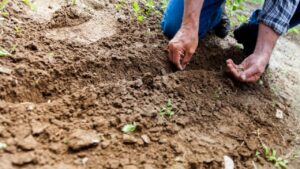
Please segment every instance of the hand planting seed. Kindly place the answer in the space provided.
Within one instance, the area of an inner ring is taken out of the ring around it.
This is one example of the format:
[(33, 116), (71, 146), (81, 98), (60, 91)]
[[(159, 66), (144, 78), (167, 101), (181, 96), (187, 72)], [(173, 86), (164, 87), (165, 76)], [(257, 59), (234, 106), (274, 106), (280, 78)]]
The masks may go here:
[(123, 132), (126, 133), (131, 133), (135, 131), (137, 127), (136, 123), (135, 122), (131, 124), (126, 124), (122, 129)]

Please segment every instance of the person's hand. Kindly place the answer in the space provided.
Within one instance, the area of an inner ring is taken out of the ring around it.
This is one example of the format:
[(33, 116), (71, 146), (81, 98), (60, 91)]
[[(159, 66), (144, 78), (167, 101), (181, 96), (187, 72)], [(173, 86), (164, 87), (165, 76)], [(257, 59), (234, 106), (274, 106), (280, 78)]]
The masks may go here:
[(247, 57), (240, 65), (236, 65), (232, 60), (233, 59), (228, 59), (227, 62), (227, 67), (228, 67), (231, 74), (238, 80), (244, 82), (255, 82), (259, 80), (262, 74), (263, 74), (270, 59), (270, 55), (266, 54), (261, 54), (253, 53), (253, 54)]
[(183, 70), (190, 61), (192, 57), (195, 52), (198, 45), (198, 31), (194, 29), (184, 28), (183, 26), (177, 33), (174, 38), (170, 41), (168, 46), (169, 52), (169, 59), (172, 63), (176, 65), (176, 66), (179, 70)]

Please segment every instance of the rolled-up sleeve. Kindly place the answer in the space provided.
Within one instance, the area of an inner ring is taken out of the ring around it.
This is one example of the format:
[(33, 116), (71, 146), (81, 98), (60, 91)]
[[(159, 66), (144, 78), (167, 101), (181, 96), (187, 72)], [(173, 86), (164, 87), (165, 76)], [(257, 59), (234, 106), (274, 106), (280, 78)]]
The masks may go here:
[(294, 14), (296, 10), (300, 0), (265, 0), (262, 11), (260, 13), (258, 20), (260, 23), (264, 23), (266, 25), (270, 27), (276, 32), (281, 35), (284, 33), (288, 31), (290, 21)]

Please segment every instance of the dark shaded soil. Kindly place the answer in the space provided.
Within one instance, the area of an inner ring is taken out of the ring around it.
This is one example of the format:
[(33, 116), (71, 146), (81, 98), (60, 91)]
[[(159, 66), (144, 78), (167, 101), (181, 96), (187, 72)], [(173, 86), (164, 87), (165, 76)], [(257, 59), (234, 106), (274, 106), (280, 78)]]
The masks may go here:
[[(240, 50), (234, 47), (223, 49), (215, 37), (208, 37), (201, 42), (192, 62), (185, 71), (177, 72), (168, 61), (166, 48), (168, 41), (161, 32), (159, 26), (159, 16), (153, 16), (140, 25), (134, 19), (128, 20), (119, 19), (117, 33), (113, 36), (101, 39), (95, 43), (85, 44), (47, 39), (43, 32), (53, 28), (49, 23), (37, 23), (11, 10), (11, 17), (4, 20), (0, 28), (0, 45), (10, 50), (16, 43), (17, 47), (11, 56), (0, 59), (0, 66), (13, 70), (10, 74), (0, 73), (0, 142), (5, 143), (9, 146), (0, 151), (0, 168), (6, 169), (15, 168), (129, 168), (222, 168), (224, 155), (230, 156), (234, 161), (237, 168), (253, 168), (253, 161), (264, 168), (270, 168), (271, 164), (262, 158), (254, 156), (257, 149), (261, 149), (262, 143), (277, 149), (279, 154), (286, 155), (297, 140), (296, 132), (289, 127), (298, 125), (285, 104), (280, 102), (270, 91), (267, 85), (237, 83), (226, 75), (225, 60), (232, 57), (237, 61), (242, 54)], [(161, 117), (159, 112), (168, 99), (172, 100), (175, 114), (173, 118)], [(80, 130), (86, 131), (87, 135), (79, 134), (83, 147), (74, 149), (70, 144), (70, 139)], [(124, 124), (135, 122), (138, 126), (137, 131), (125, 136), (121, 131)], [(280, 120), (275, 117), (276, 108), (284, 111), (284, 119)], [(24, 23), (17, 24), (24, 30), (18, 34), (15, 30), (16, 22), (13, 17)], [(151, 141), (146, 143), (142, 139), (142, 135), (149, 137)], [(59, 19), (54, 22), (61, 27), (65, 26), (57, 23)], [(93, 135), (99, 142), (93, 142)], [(114, 16), (114, 9), (109, 9)], [(76, 18), (77, 22), (85, 19)], [(124, 13), (130, 14), (125, 8)]]

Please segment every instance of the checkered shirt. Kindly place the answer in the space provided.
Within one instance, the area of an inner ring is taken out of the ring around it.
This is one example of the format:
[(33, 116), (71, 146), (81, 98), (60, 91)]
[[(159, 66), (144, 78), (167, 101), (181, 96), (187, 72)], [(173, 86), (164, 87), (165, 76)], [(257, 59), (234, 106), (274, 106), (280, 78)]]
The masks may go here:
[(265, 2), (258, 18), (259, 22), (264, 24), (270, 27), (276, 32), (281, 35), (287, 31), (289, 27), (290, 20), (291, 20), (298, 6), (300, 0), (265, 0)]

